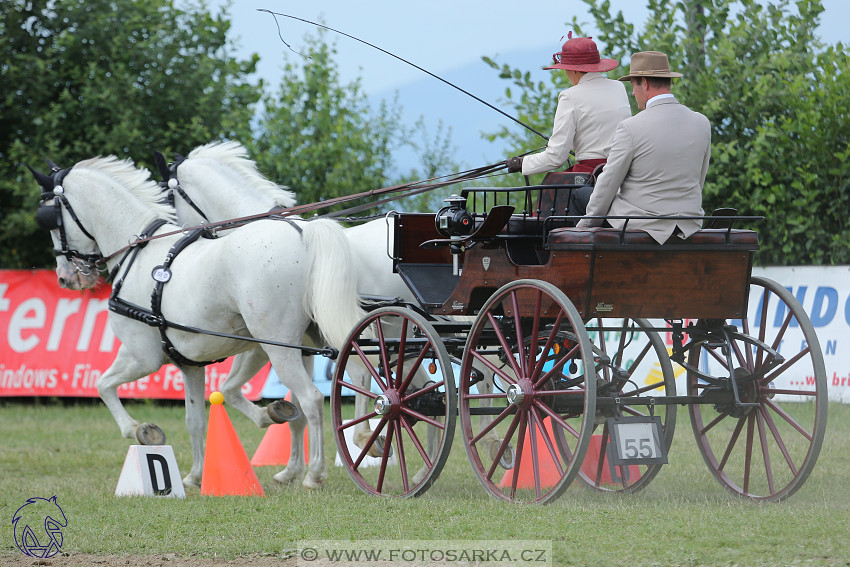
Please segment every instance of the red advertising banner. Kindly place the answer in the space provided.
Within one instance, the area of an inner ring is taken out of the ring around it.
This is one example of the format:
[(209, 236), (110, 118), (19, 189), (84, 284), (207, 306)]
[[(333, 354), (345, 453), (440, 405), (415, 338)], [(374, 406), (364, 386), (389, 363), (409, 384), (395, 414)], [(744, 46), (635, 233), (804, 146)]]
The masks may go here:
[[(108, 306), (109, 286), (81, 292), (61, 289), (57, 284), (55, 272), (48, 270), (0, 270), (0, 396), (46, 396), (97, 397), (96, 381), (112, 363), (120, 344), (108, 324)], [(182, 373), (170, 363), (153, 374), (119, 387), (119, 396), (126, 398), (180, 399), (184, 398)], [(228, 375), (232, 359), (206, 367), (207, 396), (219, 388)], [(250, 400), (258, 400), (271, 367), (267, 366), (242, 388)]]

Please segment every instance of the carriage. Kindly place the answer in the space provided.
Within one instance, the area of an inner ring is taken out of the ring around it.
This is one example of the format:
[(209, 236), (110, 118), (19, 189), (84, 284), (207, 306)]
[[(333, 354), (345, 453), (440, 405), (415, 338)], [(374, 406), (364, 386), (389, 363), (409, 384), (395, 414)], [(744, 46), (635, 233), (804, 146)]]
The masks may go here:
[[(611, 228), (575, 228), (556, 203), (585, 181), (563, 173), (540, 186), (465, 189), (436, 214), (390, 212), (393, 238), (386, 248), (396, 270), (414, 294), (418, 303), (379, 302), (353, 330), (339, 356), (332, 386), (333, 430), (341, 460), (359, 489), (371, 494), (404, 497), (422, 495), (439, 476), (454, 441), (463, 444), (477, 478), (491, 496), (510, 501), (551, 503), (575, 480), (598, 491), (629, 492), (644, 488), (667, 462), (679, 406), (686, 406), (700, 453), (717, 481), (735, 494), (751, 499), (777, 501), (788, 497), (806, 481), (817, 459), (826, 426), (827, 397), (824, 363), (815, 331), (802, 307), (789, 291), (773, 281), (752, 276), (753, 258), (758, 249), (757, 232), (739, 227), (759, 219), (723, 213), (703, 218), (705, 228), (686, 239), (675, 237), (660, 246), (646, 232)], [(362, 449), (346, 443), (346, 431), (369, 419), (371, 434)], [(343, 398), (352, 394), (369, 398), (369, 411), (351, 416)], [(345, 370), (354, 362), (369, 367), (369, 385), (350, 378)], [(424, 382), (414, 377), (423, 370), (433, 377)]]
[[(687, 407), (697, 446), (712, 474), (732, 493), (755, 500), (783, 500), (800, 488), (814, 468), (826, 428), (827, 394), (823, 358), (814, 328), (794, 295), (774, 281), (751, 276), (758, 234), (738, 226), (756, 218), (714, 214), (695, 235), (659, 244), (639, 230), (578, 229), (562, 211), (563, 196), (587, 182), (567, 173), (544, 186), (464, 189), (436, 214), (392, 213), (386, 216), (387, 254), (410, 299), (378, 297), (364, 313), (350, 284), (355, 275), (342, 229), (328, 221), (280, 222), (279, 210), (238, 218), (234, 210), (216, 212), (224, 221), (182, 229), (149, 174), (117, 160), (96, 158), (46, 176), (33, 172), (45, 191), (36, 218), (52, 234), (61, 284), (78, 289), (96, 284), (99, 267), (116, 277), (110, 304), (115, 332), (122, 342), (117, 358), (97, 384), (123, 435), (147, 444), (165, 441), (160, 429), (133, 421), (118, 399), (117, 386), (153, 372), (170, 358), (185, 375), (187, 419), (195, 460), (185, 483), (199, 485), (203, 464), (203, 361), (237, 355), (224, 398), (260, 426), (268, 426), (279, 412), (254, 406), (242, 397), (239, 387), (270, 359), (304, 413), (284, 415), (294, 427), (291, 463), (274, 479), (286, 483), (305, 474), (303, 485), (317, 489), (325, 476), (321, 421), (323, 401), (302, 364), (297, 350), (332, 355), (335, 350), (298, 346), (311, 319), (339, 348), (331, 398), (333, 431), (342, 463), (359, 488), (371, 494), (409, 498), (424, 493), (439, 477), (457, 433), (478, 479), (491, 495), (509, 501), (551, 503), (575, 480), (598, 491), (631, 492), (647, 486), (668, 460), (679, 405)], [(348, 238), (367, 244), (359, 264), (368, 268), (374, 238), (355, 231)], [(299, 441), (310, 423), (310, 462), (306, 467)], [(213, 231), (249, 223), (225, 238), (202, 238)], [(247, 182), (223, 173), (214, 179), (233, 179), (232, 189), (244, 196)], [(194, 189), (225, 186), (198, 174)], [(166, 186), (191, 183), (192, 169)], [(207, 170), (228, 165), (219, 154)], [(283, 287), (292, 292), (288, 302), (280, 298)], [(259, 177), (254, 166), (242, 179)], [(354, 411), (343, 399), (355, 395)], [(312, 306), (298, 308), (306, 294)]]

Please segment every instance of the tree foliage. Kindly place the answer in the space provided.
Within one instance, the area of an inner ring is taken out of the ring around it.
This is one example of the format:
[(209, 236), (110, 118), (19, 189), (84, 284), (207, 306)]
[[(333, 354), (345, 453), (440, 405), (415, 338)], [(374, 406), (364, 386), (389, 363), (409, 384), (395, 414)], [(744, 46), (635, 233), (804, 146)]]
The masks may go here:
[(253, 106), (260, 98), (261, 84), (252, 84), (246, 77), (255, 70), (257, 56), (245, 61), (235, 60), (226, 33), (230, 25), (225, 11), (214, 17), (203, 2), (189, 3), (185, 11), (176, 8), (173, 0), (56, 0), (49, 2), (7, 0), (0, 4), (0, 162), (0, 266), (11, 269), (50, 266), (49, 239), (33, 223), (39, 189), (24, 166), (26, 162), (43, 171), (45, 156), (65, 167), (85, 158), (109, 154), (131, 158), (141, 165), (152, 162), (152, 150), (185, 152), (212, 139), (249, 137)]
[[(336, 65), (339, 60), (335, 44), (326, 41), (326, 33), (320, 30), (317, 36), (306, 36), (302, 57), (297, 62), (287, 61), (278, 91), (263, 98), (264, 111), (259, 124), (259, 133), (251, 148), (261, 170), (267, 175), (297, 192), (299, 203), (311, 203), (364, 192), (422, 178), (417, 168), (400, 175), (394, 174), (394, 152), (404, 149), (416, 153), (421, 161), (425, 177), (430, 177), (455, 164), (448, 158), (451, 150), (450, 135), (440, 127), (432, 138), (422, 121), (411, 127), (404, 126), (401, 119), (402, 108), (397, 100), (380, 102), (378, 109), (371, 106), (358, 80), (342, 85)], [(361, 200), (331, 207), (324, 212), (350, 207), (365, 202)], [(413, 199), (412, 206), (421, 205), (424, 201)]]
[[(850, 110), (850, 61), (842, 45), (824, 46), (815, 34), (823, 8), (819, 0), (759, 2), (752, 0), (685, 0), (675, 3), (653, 0), (647, 2), (649, 16), (643, 30), (638, 30), (619, 13), (611, 14), (609, 1), (585, 0), (597, 31), (588, 32), (574, 19), (572, 24), (578, 35), (592, 35), (605, 55), (626, 63), (631, 53), (647, 50), (667, 52), (672, 68), (682, 71), (686, 77), (674, 81), (674, 91), (682, 102), (707, 116), (712, 124), (712, 159), (704, 192), (704, 208), (709, 212), (718, 207), (736, 207), (744, 215), (763, 215), (766, 220), (758, 226), (762, 247), (758, 259), (761, 264), (850, 264), (850, 223), (846, 220), (850, 204), (850, 170), (847, 123)], [(554, 73), (550, 84), (532, 82), (527, 73), (501, 66), (501, 76), (512, 81), (519, 94), (506, 90), (508, 101), (532, 123), (550, 127), (558, 90), (567, 88), (562, 74)], [(539, 141), (515, 136), (511, 140), (517, 150), (534, 147)], [(626, 75), (629, 66), (623, 64), (608, 77)], [(506, 130), (493, 135), (508, 138)]]

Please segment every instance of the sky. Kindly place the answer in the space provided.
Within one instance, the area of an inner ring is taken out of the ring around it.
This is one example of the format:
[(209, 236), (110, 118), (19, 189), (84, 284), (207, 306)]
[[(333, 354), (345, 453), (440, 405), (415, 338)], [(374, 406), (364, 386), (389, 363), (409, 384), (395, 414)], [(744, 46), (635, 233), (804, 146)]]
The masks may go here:
[[(270, 10), (321, 23), (386, 50), (452, 82), (459, 87), (498, 107), (507, 84), (481, 62), (482, 55), (512, 67), (526, 69), (540, 79), (552, 71), (541, 71), (566, 38), (574, 15), (588, 36), (596, 31), (586, 5), (579, 0), (429, 0), (421, 3), (402, 0), (312, 0), (303, 3), (290, 0), (231, 0), (229, 12), (232, 26), (229, 34), (237, 47), (236, 56), (245, 59), (252, 53), (259, 54), (258, 72), (271, 92), (279, 84), (285, 59), (296, 61), (298, 56), (282, 43), (273, 16), (260, 10)], [(373, 101), (390, 100), (398, 90), (408, 126), (421, 117), (434, 133), (441, 122), (450, 125), (460, 161), (471, 167), (503, 159), (504, 145), (485, 144), (481, 139), (482, 132), (492, 133), (501, 126), (518, 127), (491, 109), (392, 56), (341, 35), (332, 33), (327, 36), (336, 43), (340, 81), (345, 85), (359, 78), (363, 90)], [(825, 11), (821, 16), (821, 37), (825, 42), (850, 44), (850, 0), (823, 0)], [(316, 26), (279, 16), (280, 33), (296, 52), (304, 46), (304, 35), (317, 35)], [(646, 19), (646, 0), (610, 0), (612, 12), (622, 11), (626, 20), (640, 28)], [(412, 156), (401, 156), (399, 169), (405, 171)], [(206, 0), (213, 11), (228, 0)]]
[[(480, 60), (482, 56), (497, 56), (516, 51), (540, 51), (540, 67), (548, 63), (570, 29), (569, 24), (575, 15), (590, 36), (594, 31), (585, 4), (578, 0), (459, 0), (430, 0), (424, 3), (399, 0), (312, 0), (308, 2), (294, 2), (290, 0), (232, 0), (230, 11), (232, 25), (231, 36), (240, 47), (240, 54), (258, 53), (262, 57), (257, 71), (275, 87), (281, 75), (283, 54), (294, 56), (280, 40), (274, 19), (260, 9), (275, 11), (322, 23), (373, 44), (412, 62), (438, 75)], [(344, 84), (360, 76), (365, 91), (371, 94), (394, 89), (423, 78), (422, 72), (379, 51), (333, 33), (338, 43), (339, 68)], [(821, 33), (825, 41), (850, 43), (850, 33), (846, 24), (850, 19), (850, 0), (822, 0), (826, 10), (821, 17)], [(297, 51), (307, 33), (315, 35), (316, 27), (294, 20), (278, 17), (283, 38)], [(646, 18), (645, 0), (611, 0), (612, 12), (622, 11), (627, 21), (640, 25)], [(211, 7), (223, 5), (226, 0), (208, 0)]]

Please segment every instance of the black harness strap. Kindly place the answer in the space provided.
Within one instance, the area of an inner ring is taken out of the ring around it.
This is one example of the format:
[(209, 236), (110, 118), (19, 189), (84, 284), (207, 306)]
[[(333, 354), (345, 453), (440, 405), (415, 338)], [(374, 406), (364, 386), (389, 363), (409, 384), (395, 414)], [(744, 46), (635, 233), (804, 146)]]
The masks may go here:
[(204, 231), (203, 229), (195, 229), (179, 240), (171, 247), (163, 264), (154, 268), (152, 276), (156, 282), (151, 299), (151, 311), (153, 315), (159, 321), (158, 327), (160, 331), (162, 349), (177, 365), (204, 366), (223, 361), (227, 357), (211, 361), (198, 362), (187, 358), (178, 351), (168, 337), (166, 332), (169, 324), (162, 315), (161, 304), (163, 287), (171, 278), (170, 266), (179, 253), (201, 236)]
[[(163, 264), (156, 266), (151, 275), (156, 282), (151, 299), (151, 309), (147, 309), (120, 298), (118, 294), (138, 252), (149, 240), (143, 240), (129, 251), (125, 255), (113, 271), (114, 274), (129, 256), (129, 261), (122, 277), (115, 284), (108, 303), (110, 311), (141, 322), (149, 326), (156, 327), (160, 330), (162, 350), (178, 365), (203, 366), (223, 361), (227, 357), (217, 360), (200, 362), (186, 358), (176, 349), (165, 331), (170, 328), (188, 332), (290, 348), (296, 348), (308, 354), (320, 355), (333, 359), (338, 355), (338, 351), (332, 347), (316, 348), (211, 331), (171, 322), (165, 319), (161, 311), (161, 304), (163, 287), (171, 278), (170, 267), (177, 255), (201, 236), (206, 236), (208, 232), (206, 228), (198, 228), (191, 231), (172, 245)], [(139, 240), (147, 238), (163, 225), (166, 221), (156, 221), (144, 231)], [(294, 222), (287, 220), (290, 225), (301, 231)]]

